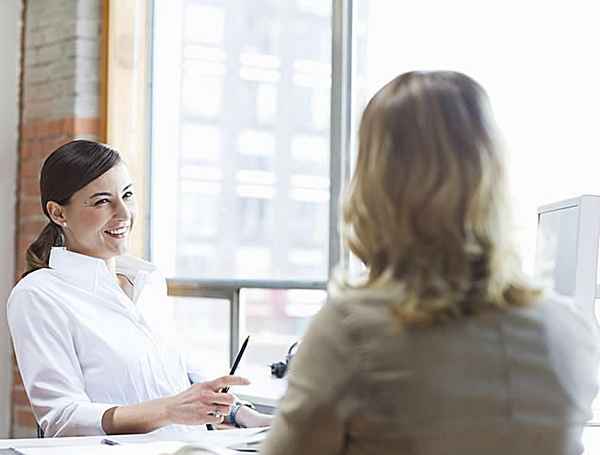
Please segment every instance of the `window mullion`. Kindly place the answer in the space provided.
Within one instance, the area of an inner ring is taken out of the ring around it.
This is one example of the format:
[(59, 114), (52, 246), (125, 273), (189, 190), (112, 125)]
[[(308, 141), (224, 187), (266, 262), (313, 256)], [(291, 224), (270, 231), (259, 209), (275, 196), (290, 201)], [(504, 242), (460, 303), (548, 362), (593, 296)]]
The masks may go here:
[(230, 300), (230, 341), (229, 364), (232, 365), (235, 357), (239, 348), (241, 318), (240, 305), (240, 288), (236, 288), (231, 291)]
[(352, 0), (333, 0), (332, 31), (332, 72), (331, 95), (331, 130), (330, 187), (329, 269), (329, 277), (338, 262), (348, 262), (348, 253), (344, 249), (339, 231), (340, 199), (343, 187), (350, 175), (351, 88), (352, 52)]

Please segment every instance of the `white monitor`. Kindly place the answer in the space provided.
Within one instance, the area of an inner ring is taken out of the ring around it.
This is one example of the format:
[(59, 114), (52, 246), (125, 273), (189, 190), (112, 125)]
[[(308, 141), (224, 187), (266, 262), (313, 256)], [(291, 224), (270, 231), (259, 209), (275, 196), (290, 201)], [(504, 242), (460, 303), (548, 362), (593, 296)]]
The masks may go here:
[(595, 319), (595, 300), (600, 294), (598, 290), (598, 265), (600, 226), (600, 196), (584, 195), (579, 197), (558, 202), (538, 208), (538, 227), (536, 248), (535, 277), (558, 293), (572, 298), (576, 305), (580, 306), (586, 314)]

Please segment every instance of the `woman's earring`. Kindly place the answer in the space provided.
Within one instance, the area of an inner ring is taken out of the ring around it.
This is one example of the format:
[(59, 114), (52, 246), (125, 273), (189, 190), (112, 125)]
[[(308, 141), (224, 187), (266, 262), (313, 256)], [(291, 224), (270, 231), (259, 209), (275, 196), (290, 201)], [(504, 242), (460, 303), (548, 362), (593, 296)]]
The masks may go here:
[(64, 234), (64, 230), (62, 230), (68, 226), (66, 222), (63, 222), (62, 225), (63, 229), (62, 229), (61, 229), (60, 236), (61, 246), (66, 246), (65, 238)]

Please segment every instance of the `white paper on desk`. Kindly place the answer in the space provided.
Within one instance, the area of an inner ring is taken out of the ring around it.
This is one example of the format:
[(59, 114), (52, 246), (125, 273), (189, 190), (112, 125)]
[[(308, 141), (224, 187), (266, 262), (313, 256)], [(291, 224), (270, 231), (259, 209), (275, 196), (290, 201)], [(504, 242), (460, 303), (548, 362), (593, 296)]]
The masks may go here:
[(227, 447), (234, 450), (241, 450), (245, 451), (254, 450), (258, 450), (259, 446), (265, 439), (267, 434), (268, 428), (263, 428), (261, 429), (255, 429), (256, 431), (254, 433), (246, 435), (246, 437), (241, 440), (234, 443), (228, 445)]
[(149, 440), (167, 440), (174, 441), (174, 440), (191, 443), (196, 443), (210, 447), (230, 447), (238, 444), (251, 443), (255, 441), (264, 439), (268, 428), (254, 428), (234, 429), (207, 431), (201, 429), (194, 431), (188, 427), (187, 428), (171, 427), (164, 427), (144, 435), (144, 439)]
[(48, 455), (52, 454), (69, 455), (123, 455), (127, 454), (134, 455), (155, 455), (170, 454), (174, 453), (186, 445), (186, 442), (166, 441), (160, 441), (156, 442), (131, 444), (123, 444), (112, 446), (103, 444), (70, 446), (23, 448), (16, 449), (24, 455)]
[(158, 441), (152, 442), (123, 444), (112, 446), (100, 444), (87, 446), (59, 447), (18, 448), (19, 452), (24, 455), (48, 455), (52, 454), (69, 455), (180, 455), (231, 455), (237, 452), (220, 447), (213, 447), (202, 444), (194, 444), (178, 441)]

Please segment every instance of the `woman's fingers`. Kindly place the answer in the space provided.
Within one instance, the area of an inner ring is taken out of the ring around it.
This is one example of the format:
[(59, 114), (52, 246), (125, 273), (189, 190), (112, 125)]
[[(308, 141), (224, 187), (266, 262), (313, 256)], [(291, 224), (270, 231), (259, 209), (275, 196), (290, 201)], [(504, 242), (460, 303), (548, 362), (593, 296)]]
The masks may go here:
[(167, 403), (167, 412), (172, 423), (189, 424), (221, 423), (224, 417), (230, 413), (231, 406), (234, 402), (234, 397), (227, 393), (219, 393), (212, 390), (212, 384), (209, 385), (205, 383), (191, 386), (188, 390), (170, 398)]
[(221, 423), (226, 415), (227, 416), (236, 398), (232, 394), (220, 392), (224, 387), (236, 385), (245, 385), (250, 383), (246, 378), (235, 376), (224, 376), (211, 381), (192, 385), (190, 388), (178, 395), (171, 409), (173, 416), (173, 422), (178, 423), (198, 424), (201, 423)]
[(230, 406), (218, 405), (214, 405), (210, 406), (207, 406), (208, 409), (207, 414), (210, 415), (226, 415), (228, 414), (230, 410)]
[(218, 424), (223, 423), (225, 417), (224, 415), (216, 416), (214, 416), (210, 415), (205, 418), (207, 419), (203, 419), (203, 423)]
[(215, 393), (212, 397), (211, 402), (212, 403), (229, 406), (233, 405), (235, 403), (235, 399), (234, 396), (228, 393)]
[(243, 377), (239, 376), (233, 376), (227, 375), (229, 376), (223, 376), (214, 380), (208, 382), (208, 383), (214, 391), (219, 391), (225, 387), (237, 385), (246, 385), (251, 384), (249, 380)]
[(232, 394), (220, 392), (216, 392), (212, 390), (208, 387), (204, 385), (196, 385), (192, 387), (196, 388), (190, 392), (187, 397), (188, 401), (193, 402), (199, 401), (208, 405), (214, 403), (214, 404), (231, 405), (235, 402), (235, 398)]

